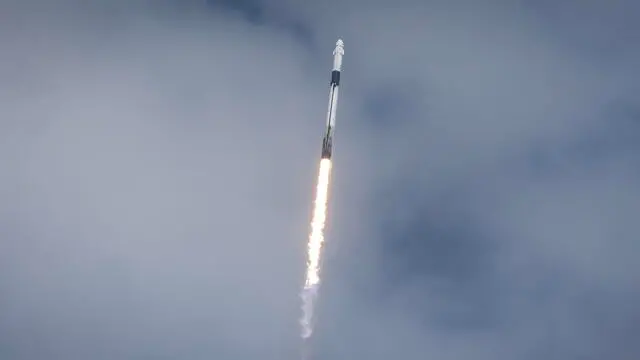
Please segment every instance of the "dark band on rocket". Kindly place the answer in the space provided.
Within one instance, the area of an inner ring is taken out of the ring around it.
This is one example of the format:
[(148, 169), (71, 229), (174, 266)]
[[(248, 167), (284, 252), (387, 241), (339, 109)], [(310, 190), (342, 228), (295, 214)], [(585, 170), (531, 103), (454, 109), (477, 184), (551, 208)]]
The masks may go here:
[(331, 84), (339, 85), (340, 79), (340, 71), (336, 70), (333, 70), (331, 76)]

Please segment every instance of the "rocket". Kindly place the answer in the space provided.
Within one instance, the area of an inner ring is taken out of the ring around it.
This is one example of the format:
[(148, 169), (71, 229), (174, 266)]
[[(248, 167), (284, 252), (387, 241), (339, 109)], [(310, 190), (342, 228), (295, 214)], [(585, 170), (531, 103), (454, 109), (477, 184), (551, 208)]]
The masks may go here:
[(324, 137), (322, 143), (322, 150), (321, 159), (330, 159), (332, 155), (333, 135), (335, 126), (336, 110), (338, 99), (341, 69), (342, 65), (342, 58), (344, 54), (344, 44), (342, 40), (338, 38), (333, 54), (334, 55), (329, 94), (329, 101), (327, 113), (327, 122)]

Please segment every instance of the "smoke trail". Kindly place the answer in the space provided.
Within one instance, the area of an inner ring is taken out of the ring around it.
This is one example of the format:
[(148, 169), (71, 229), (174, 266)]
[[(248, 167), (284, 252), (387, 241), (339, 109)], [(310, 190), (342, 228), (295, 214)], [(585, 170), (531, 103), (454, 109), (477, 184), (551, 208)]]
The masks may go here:
[(322, 246), (324, 241), (324, 230), (326, 218), (328, 195), (331, 167), (331, 159), (321, 159), (318, 178), (311, 225), (311, 230), (308, 241), (307, 265), (305, 285), (302, 291), (301, 296), (303, 303), (302, 307), (303, 315), (300, 321), (302, 328), (302, 338), (306, 339), (311, 336), (313, 329), (313, 319), (314, 303), (317, 296), (318, 289), (320, 282), (320, 263)]

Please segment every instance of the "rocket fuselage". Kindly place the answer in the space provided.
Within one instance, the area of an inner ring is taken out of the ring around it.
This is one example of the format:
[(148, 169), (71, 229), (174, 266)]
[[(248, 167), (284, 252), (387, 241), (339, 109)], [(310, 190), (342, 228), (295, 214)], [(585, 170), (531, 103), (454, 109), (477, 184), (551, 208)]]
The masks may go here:
[(344, 54), (344, 42), (340, 39), (336, 42), (336, 46), (333, 53), (334, 55), (334, 62), (331, 77), (329, 96), (329, 102), (328, 107), (326, 128), (322, 143), (322, 151), (321, 158), (326, 159), (331, 159), (333, 148), (333, 139), (335, 124), (336, 110), (338, 99), (340, 80), (342, 62), (342, 58)]

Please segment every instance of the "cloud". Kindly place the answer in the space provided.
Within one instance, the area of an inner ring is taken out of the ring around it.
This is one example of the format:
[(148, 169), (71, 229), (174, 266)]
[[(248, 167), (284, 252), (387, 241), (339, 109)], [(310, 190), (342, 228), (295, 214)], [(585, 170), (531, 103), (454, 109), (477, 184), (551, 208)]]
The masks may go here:
[(0, 157), (7, 175), (1, 180), (0, 261), (0, 321), (0, 352), (4, 358), (202, 358), (296, 358), (302, 259), (325, 105), (330, 49), (337, 36), (345, 38), (346, 50), (339, 113), (328, 240), (318, 326), (312, 349), (319, 358), (388, 357), (456, 359), (637, 358), (638, 291), (635, 283), (638, 228), (634, 216), (640, 205), (635, 141), (638, 101), (632, 76), (638, 53), (628, 40), (640, 30), (629, 19), (634, 5), (620, 1), (608, 6), (521, 2), (468, 3), (399, 1), (281, 2), (252, 2), (248, 10), (210, 1), (208, 7), (196, 2), (100, 2), (59, 4), (5, 2), (14, 20), (0, 24), (9, 52), (0, 62), (2, 111)]
[(325, 109), (305, 80), (297, 43), (285, 34), (214, 14), (208, 17), (179, 12), (172, 15), (149, 8), (115, 6), (115, 15), (100, 7), (72, 8), (63, 6), (45, 15), (23, 9), (11, 8), (25, 22), (13, 28), (2, 65), (5, 80), (1, 86), (3, 179), (0, 186), (2, 223), (0, 287), (3, 294), (0, 352), (5, 359), (36, 358), (206, 358), (279, 357), (297, 353), (299, 302), (297, 294), (301, 283), (309, 194), (316, 171), (314, 162), (321, 141), (311, 143), (323, 122), (311, 122), (308, 115)]

